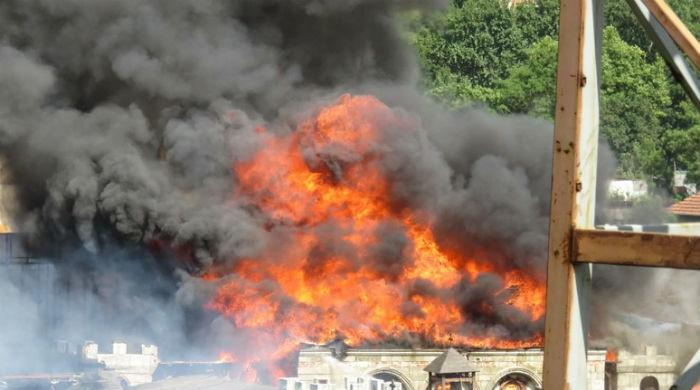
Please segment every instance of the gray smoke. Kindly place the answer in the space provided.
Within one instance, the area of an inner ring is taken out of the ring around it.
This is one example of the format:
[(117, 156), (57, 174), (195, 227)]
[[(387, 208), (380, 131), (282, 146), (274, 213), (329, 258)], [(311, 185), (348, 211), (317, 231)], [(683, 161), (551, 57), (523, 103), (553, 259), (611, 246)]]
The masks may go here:
[[(700, 272), (688, 270), (658, 269), (604, 266), (596, 266), (594, 270), (594, 291), (599, 292), (593, 296), (591, 333), (596, 347), (609, 347), (643, 353), (645, 345), (657, 345), (660, 352), (676, 357), (680, 370), (697, 350), (700, 339), (697, 332), (700, 327), (700, 311), (696, 302), (700, 292), (699, 278)], [(605, 323), (598, 323), (599, 318), (605, 319)]]
[[(263, 124), (279, 135), (293, 130), (297, 122), (321, 104), (334, 101), (340, 92), (373, 93), (417, 124), (409, 135), (399, 129), (382, 129), (381, 140), (382, 166), (391, 183), (391, 196), (396, 208), (424, 209), (439, 216), (435, 230), (441, 246), (468, 255), (486, 256), (500, 270), (516, 267), (544, 281), (551, 125), (524, 117), (502, 118), (477, 110), (452, 113), (423, 97), (412, 87), (417, 73), (413, 55), (401, 38), (391, 14), (400, 7), (436, 5), (426, 1), (208, 1), (204, 2), (158, 1), (139, 4), (118, 0), (49, 2), (38, 1), (5, 1), (0, 7), (0, 144), (20, 196), (15, 218), (22, 231), (29, 233), (36, 250), (63, 259), (92, 258), (88, 261), (66, 261), (58, 271), (83, 298), (65, 297), (70, 302), (108, 299), (104, 315), (96, 315), (78, 332), (94, 338), (94, 329), (105, 328), (103, 335), (124, 337), (121, 329), (144, 328), (141, 338), (157, 343), (206, 346), (242, 343), (231, 327), (201, 311), (213, 291), (194, 277), (212, 268), (223, 269), (240, 259), (281, 250), (292, 233), (287, 227), (270, 228), (264, 215), (230, 198), (237, 188), (231, 164), (250, 157), (262, 144), (255, 128)], [(465, 279), (453, 292), (438, 288), (423, 291), (424, 296), (457, 296), (465, 311), (474, 311), (464, 332), (511, 338), (529, 337), (541, 327), (508, 306), (501, 279), (494, 273), (472, 283)], [(403, 255), (409, 244), (405, 232), (390, 224), (379, 227), (370, 260), (356, 257), (332, 225), (318, 227), (324, 240), (307, 259), (307, 270), (322, 267), (329, 254), (341, 254), (349, 271), (364, 266), (391, 281), (413, 259)], [(86, 318), (78, 307), (70, 309), (57, 334)], [(135, 245), (156, 250), (156, 260), (144, 251), (122, 256), (112, 254), (120, 247)], [(163, 327), (153, 316), (170, 320), (177, 332), (161, 338)], [(330, 150), (323, 161), (345, 161)], [(154, 285), (150, 275), (157, 275), (167, 282)], [(129, 316), (113, 317), (120, 311), (129, 311)], [(161, 266), (142, 268), (156, 261)]]
[[(696, 302), (700, 292), (700, 271), (602, 265), (595, 265), (593, 269), (593, 294), (591, 304), (591, 318), (590, 333), (593, 345), (599, 348), (613, 348), (644, 353), (646, 344), (657, 346), (660, 352), (676, 357), (680, 370), (696, 350), (700, 340), (697, 330), (700, 325), (700, 309)], [(613, 178), (616, 161), (609, 148), (604, 148), (599, 159), (599, 178), (597, 196), (597, 224), (646, 224), (655, 225), (678, 222), (665, 208), (675, 201), (668, 194), (653, 188), (650, 196), (633, 204), (620, 215), (620, 210), (608, 206), (607, 191), (607, 180)]]
[[(256, 128), (263, 125), (275, 134), (286, 134), (320, 105), (334, 101), (341, 92), (372, 93), (416, 125), (410, 134), (391, 128), (381, 130), (381, 166), (390, 181), (392, 207), (427, 210), (438, 216), (434, 229), (441, 247), (464, 254), (484, 256), (499, 270), (518, 268), (543, 282), (547, 235), (551, 150), (551, 124), (522, 116), (498, 117), (480, 109), (451, 112), (424, 97), (414, 88), (418, 69), (411, 50), (402, 39), (391, 14), (405, 7), (438, 7), (440, 0), (363, 0), (343, 1), (317, 0), (165, 1), (134, 2), (125, 0), (7, 0), (0, 3), (0, 148), (20, 199), (12, 213), (20, 230), (29, 234), (35, 252), (55, 259), (60, 280), (68, 282), (75, 296), (66, 297), (66, 312), (55, 331), (57, 337), (67, 329), (78, 329), (72, 337), (135, 337), (146, 342), (181, 345), (183, 350), (244, 344), (245, 339), (229, 321), (202, 310), (214, 288), (196, 277), (207, 271), (225, 269), (240, 260), (281, 251), (293, 233), (288, 226), (270, 226), (269, 218), (232, 196), (237, 189), (232, 164), (250, 158), (263, 144)], [(411, 286), (406, 293), (430, 296), (455, 296), (466, 311), (478, 306), (464, 332), (511, 338), (530, 337), (542, 328), (508, 305), (501, 278), (492, 273), (472, 282), (465, 279), (451, 292), (429, 285)], [(351, 254), (334, 226), (319, 226), (327, 240), (312, 251), (307, 268), (321, 267), (328, 254), (342, 254), (350, 270), (364, 265), (391, 281), (412, 259), (402, 256), (409, 243), (402, 230), (390, 224), (378, 227), (370, 263)], [(18, 318), (38, 316), (19, 289), (0, 279), (1, 296), (13, 303), (1, 315)], [(84, 307), (71, 303), (94, 299), (104, 312), (85, 314)], [(11, 328), (0, 333), (0, 341), (14, 332), (35, 333), (35, 328)], [(330, 151), (323, 163), (346, 161)]]

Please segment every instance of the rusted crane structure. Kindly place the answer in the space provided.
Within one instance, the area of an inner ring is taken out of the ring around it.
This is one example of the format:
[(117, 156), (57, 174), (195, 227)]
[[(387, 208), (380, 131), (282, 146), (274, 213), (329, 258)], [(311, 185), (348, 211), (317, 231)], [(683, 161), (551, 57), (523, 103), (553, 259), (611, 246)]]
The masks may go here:
[[(588, 308), (592, 263), (634, 266), (700, 269), (700, 237), (630, 232), (614, 232), (594, 229), (598, 133), (599, 127), (599, 94), (601, 78), (602, 14), (602, 0), (561, 0), (557, 85), (549, 241), (543, 385), (546, 390), (578, 390), (587, 388), (586, 369)], [(700, 110), (700, 89), (697, 79), (683, 57), (683, 53), (700, 70), (700, 44), (663, 0), (628, 0), (629, 4), (691, 98)]]

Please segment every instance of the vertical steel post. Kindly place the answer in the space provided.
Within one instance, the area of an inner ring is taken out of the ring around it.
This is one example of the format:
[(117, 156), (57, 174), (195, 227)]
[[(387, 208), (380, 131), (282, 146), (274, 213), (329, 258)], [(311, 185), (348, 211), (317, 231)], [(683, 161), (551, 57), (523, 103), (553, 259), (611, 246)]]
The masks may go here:
[(573, 265), (572, 240), (574, 228), (590, 228), (594, 226), (599, 110), (600, 50), (602, 43), (602, 0), (561, 0), (557, 85), (553, 154), (552, 190), (547, 278), (547, 302), (545, 330), (544, 388), (550, 390), (569, 389), (574, 390), (587, 389), (587, 347), (588, 299), (592, 267), (588, 264)]

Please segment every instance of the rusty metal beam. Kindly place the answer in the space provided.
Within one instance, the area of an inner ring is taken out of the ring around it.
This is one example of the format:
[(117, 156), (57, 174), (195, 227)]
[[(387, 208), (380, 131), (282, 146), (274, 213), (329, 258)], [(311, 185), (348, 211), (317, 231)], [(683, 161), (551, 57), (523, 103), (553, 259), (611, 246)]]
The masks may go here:
[(664, 28), (679, 47), (688, 57), (698, 70), (700, 70), (700, 43), (687, 28), (680, 19), (664, 0), (643, 0), (644, 4)]
[[(686, 268), (699, 268), (700, 250), (695, 248), (700, 239), (644, 233), (633, 234), (590, 230), (594, 225), (599, 111), (600, 49), (602, 45), (602, 0), (560, 0), (560, 19), (556, 101), (547, 277), (547, 299), (545, 325), (543, 383), (545, 389), (570, 390), (587, 388), (587, 352), (588, 298), (591, 276), (591, 262)], [(646, 6), (691, 61), (700, 69), (700, 45), (662, 0), (643, 0)]]
[(593, 263), (686, 269), (700, 269), (700, 236), (681, 236), (652, 233), (646, 233), (577, 229), (574, 233), (573, 253), (574, 261), (582, 263)]
[(647, 34), (659, 51), (676, 78), (682, 85), (689, 97), (694, 103), (699, 110), (700, 108), (700, 82), (693, 71), (690, 65), (688, 65), (682, 53), (678, 47), (665, 29), (651, 13), (641, 0), (627, 0), (638, 20), (645, 30)]
[(599, 87), (602, 8), (599, 0), (561, 0), (556, 106), (554, 140), (547, 282), (547, 299), (545, 325), (545, 349), (543, 379), (544, 389), (587, 389), (587, 347), (588, 297), (590, 288), (591, 268), (589, 264), (573, 264), (572, 235), (574, 227), (592, 228), (594, 220), (599, 111), (598, 102)]

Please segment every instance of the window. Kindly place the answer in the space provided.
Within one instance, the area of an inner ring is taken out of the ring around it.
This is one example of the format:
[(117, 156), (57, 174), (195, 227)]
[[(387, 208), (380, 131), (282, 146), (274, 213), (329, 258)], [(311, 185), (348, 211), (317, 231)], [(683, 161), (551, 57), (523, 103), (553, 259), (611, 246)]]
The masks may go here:
[(658, 381), (656, 377), (652, 376), (646, 376), (648, 377), (644, 377), (640, 383), (640, 390), (659, 390), (660, 386)]

